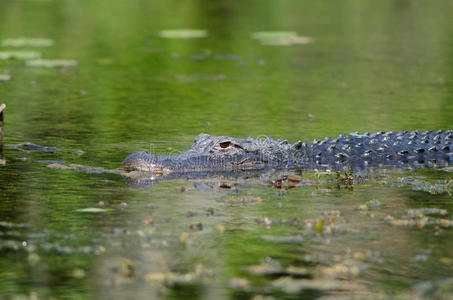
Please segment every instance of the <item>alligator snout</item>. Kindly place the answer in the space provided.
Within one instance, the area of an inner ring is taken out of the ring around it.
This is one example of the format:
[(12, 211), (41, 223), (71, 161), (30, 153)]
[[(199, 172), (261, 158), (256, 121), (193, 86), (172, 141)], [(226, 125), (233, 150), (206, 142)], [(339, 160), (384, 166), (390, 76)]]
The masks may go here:
[(157, 157), (149, 152), (144, 151), (140, 151), (130, 155), (125, 159), (123, 163), (123, 167), (125, 171), (135, 171), (156, 172), (160, 172), (164, 169), (157, 164)]

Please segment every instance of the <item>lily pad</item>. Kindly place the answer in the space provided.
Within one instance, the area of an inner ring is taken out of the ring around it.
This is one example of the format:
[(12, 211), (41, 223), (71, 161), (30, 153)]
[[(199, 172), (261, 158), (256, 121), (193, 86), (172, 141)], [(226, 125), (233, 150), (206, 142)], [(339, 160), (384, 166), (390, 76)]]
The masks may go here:
[(208, 36), (208, 32), (207, 30), (197, 29), (169, 29), (167, 30), (162, 30), (159, 32), (159, 36), (163, 38), (178, 38), (182, 39), (195, 38), (204, 38)]
[(41, 57), (41, 53), (40, 52), (32, 51), (0, 51), (0, 60), (16, 59), (21, 60), (37, 59)]
[(32, 67), (53, 68), (74, 67), (77, 65), (77, 61), (75, 60), (52, 59), (31, 59), (33, 60), (28, 60), (25, 62), (26, 66)]
[(76, 212), (80, 212), (93, 213), (101, 213), (109, 211), (107, 210), (109, 209), (101, 208), (91, 207), (93, 208), (89, 208), (77, 209)]
[(260, 31), (252, 34), (252, 38), (254, 39), (263, 40), (267, 40), (286, 39), (296, 37), (297, 37), (297, 33), (294, 31)]
[(0, 46), (9, 47), (47, 47), (52, 46), (56, 43), (53, 40), (44, 38), (18, 38), (14, 39), (5, 39), (0, 41)]
[(281, 46), (300, 45), (312, 43), (313, 39), (309, 37), (303, 36), (297, 36), (295, 37), (291, 37), (282, 39), (266, 40), (262, 40), (261, 43), (262, 45)]
[(0, 74), (0, 82), (5, 82), (10, 80), (11, 78), (11, 76), (6, 74)]
[(256, 32), (252, 34), (252, 38), (255, 39), (260, 40), (262, 45), (283, 46), (297, 45), (308, 44), (314, 40), (310, 37), (304, 36), (300, 36), (294, 31), (262, 31), (260, 32)]

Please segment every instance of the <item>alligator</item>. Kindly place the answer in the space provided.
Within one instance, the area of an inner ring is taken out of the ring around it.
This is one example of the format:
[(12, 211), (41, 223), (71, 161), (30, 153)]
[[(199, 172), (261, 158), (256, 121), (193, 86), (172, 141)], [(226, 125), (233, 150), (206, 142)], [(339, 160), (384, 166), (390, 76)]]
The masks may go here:
[(193, 144), (184, 152), (176, 155), (158, 156), (145, 151), (139, 151), (128, 156), (123, 163), (123, 168), (126, 172), (137, 171), (157, 174), (184, 173), (209, 171), (244, 171), (270, 169), (329, 169), (333, 170), (360, 169), (383, 166), (401, 168), (447, 166), (453, 164), (453, 130), (423, 131), (412, 131), (367, 133), (361, 134), (356, 132), (345, 135), (341, 134), (335, 138), (326, 138), (309, 142), (298, 141), (293, 144), (284, 139), (275, 140), (270, 137), (259, 139), (249, 138), (241, 139), (225, 136), (213, 136), (202, 133), (197, 136)]

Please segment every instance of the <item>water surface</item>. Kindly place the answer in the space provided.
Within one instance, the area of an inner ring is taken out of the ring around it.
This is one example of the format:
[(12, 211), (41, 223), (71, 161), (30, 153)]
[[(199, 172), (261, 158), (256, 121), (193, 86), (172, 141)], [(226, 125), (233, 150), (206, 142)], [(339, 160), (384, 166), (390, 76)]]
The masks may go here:
[[(184, 151), (200, 132), (241, 137), (270, 135), (293, 142), (352, 132), (453, 129), (453, 58), (451, 1), (380, 1), (376, 3), (358, 1), (196, 1), (135, 1), (5, 0), (0, 2), (0, 39), (46, 38), (54, 42), (46, 47), (0, 47), (0, 51), (31, 51), (45, 59), (76, 60), (77, 67), (28, 67), (21, 58), (0, 60), (0, 72), (10, 78), (0, 81), (0, 102), (6, 103), (3, 144), (4, 165), (0, 166), (0, 296), (8, 299), (39, 298), (102, 299), (106, 298), (231, 299), (350, 297), (365, 298), (409, 298), (416, 294), (442, 297), (452, 291), (453, 268), (451, 214), (453, 207), (449, 172), (440, 169), (418, 170), (378, 170), (348, 186), (334, 175), (318, 174), (313, 170), (288, 175), (306, 180), (292, 188), (285, 184), (281, 189), (269, 182), (282, 174), (264, 174), (163, 181), (150, 188), (138, 189), (125, 183), (122, 176), (47, 168), (48, 163), (59, 161), (115, 169), (129, 153), (146, 149), (162, 155)], [(264, 31), (294, 31), (300, 36), (311, 38), (311, 43), (286, 46), (263, 45), (251, 35)], [(159, 35), (160, 30), (199, 29), (208, 32), (205, 38), (166, 38)], [(6, 146), (25, 142), (65, 149), (57, 152), (23, 152)]]

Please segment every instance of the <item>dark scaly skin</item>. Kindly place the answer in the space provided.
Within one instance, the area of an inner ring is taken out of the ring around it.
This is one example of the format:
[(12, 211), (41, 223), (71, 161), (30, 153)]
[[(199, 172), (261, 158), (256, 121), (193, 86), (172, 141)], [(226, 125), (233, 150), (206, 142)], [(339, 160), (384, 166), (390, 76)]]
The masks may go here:
[(386, 166), (403, 168), (444, 166), (453, 164), (453, 130), (440, 131), (384, 132), (359, 134), (339, 135), (336, 139), (327, 138), (309, 143), (299, 141), (295, 143), (290, 143), (285, 140), (273, 140), (272, 138), (258, 139), (249, 138), (245, 139), (239, 139), (223, 136), (211, 136), (207, 134), (201, 134), (197, 136), (192, 146), (181, 154), (168, 156), (158, 156), (142, 151), (129, 155), (124, 161), (123, 166), (125, 171), (139, 171), (163, 174), (208, 171), (237, 171), (271, 169), (307, 169), (311, 168), (339, 170)]

